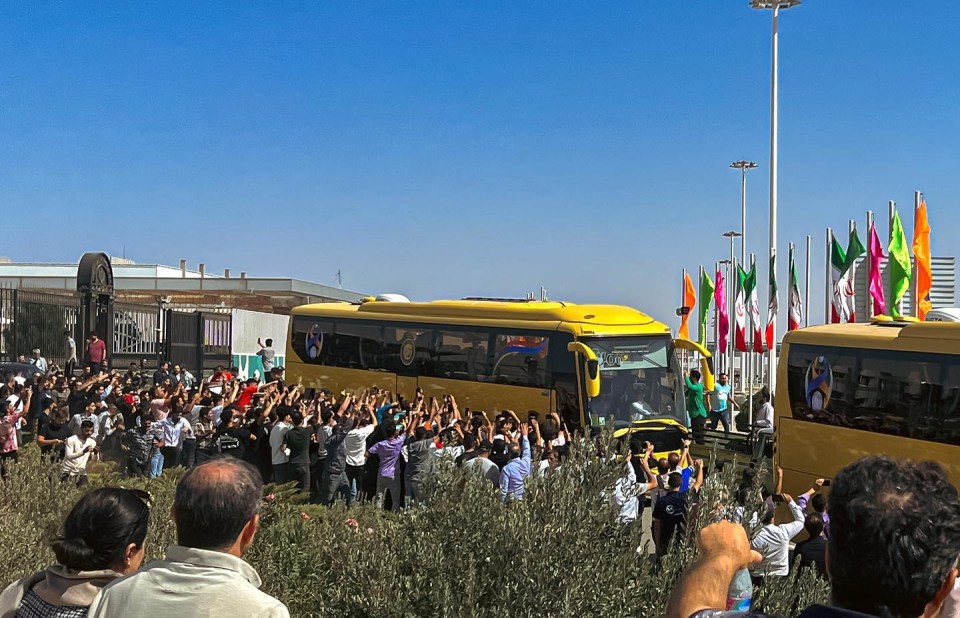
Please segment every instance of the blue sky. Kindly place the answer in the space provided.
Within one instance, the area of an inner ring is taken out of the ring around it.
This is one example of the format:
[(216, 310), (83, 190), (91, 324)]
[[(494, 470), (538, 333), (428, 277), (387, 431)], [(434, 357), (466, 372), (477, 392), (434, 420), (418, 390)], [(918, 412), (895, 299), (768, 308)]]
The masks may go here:
[[(3, 3), (0, 10), (0, 202), (10, 224), (1, 253), (20, 261), (69, 261), (92, 249), (148, 262), (189, 263), (332, 283), (341, 269), (345, 287), (366, 292), (401, 292), (418, 299), (480, 295), (520, 296), (543, 285), (554, 299), (630, 304), (674, 325), (681, 268), (713, 263), (729, 253), (722, 231), (739, 227), (739, 175), (727, 165), (740, 157), (761, 163), (748, 180), (750, 250), (766, 256), (769, 135), (770, 16), (739, 0), (706, 3), (645, 0), (601, 3), (511, 2), (222, 2)], [(781, 17), (780, 252), (785, 263), (786, 243), (814, 234), (814, 307), (822, 307), (823, 228), (838, 228), (893, 199), (908, 211), (915, 188), (925, 191), (932, 216), (934, 254), (956, 254), (960, 235), (960, 150), (958, 4), (809, 0)], [(785, 291), (786, 264), (778, 277)]]

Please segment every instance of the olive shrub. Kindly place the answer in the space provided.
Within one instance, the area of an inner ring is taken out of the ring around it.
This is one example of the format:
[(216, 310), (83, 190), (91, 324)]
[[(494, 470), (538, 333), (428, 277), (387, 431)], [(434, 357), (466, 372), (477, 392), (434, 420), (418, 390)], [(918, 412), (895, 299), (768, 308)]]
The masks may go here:
[[(569, 458), (547, 475), (530, 477), (523, 500), (503, 504), (492, 484), (444, 462), (424, 502), (397, 514), (381, 512), (368, 504), (327, 508), (303, 504), (290, 485), (268, 488), (255, 545), (245, 557), (260, 574), (264, 591), (281, 599), (295, 616), (439, 616), (444, 617), (557, 616), (659, 616), (684, 569), (696, 557), (695, 531), (727, 512), (740, 472), (731, 468), (708, 479), (686, 537), (656, 564), (639, 522), (626, 528), (617, 522), (610, 491), (623, 470), (622, 459), (602, 456), (593, 443), (573, 447)], [(22, 451), (21, 464), (12, 467), (0, 508), (0, 572), (4, 583), (47, 566), (54, 559), (47, 543), (83, 490), (60, 485), (58, 471), (41, 461), (34, 446)], [(109, 485), (148, 489), (154, 497), (147, 551), (148, 560), (160, 557), (175, 540), (175, 529), (169, 515), (179, 470), (167, 471), (162, 479), (125, 479), (105, 463), (92, 473), (90, 487)], [(758, 590), (754, 600), (769, 611), (790, 616), (796, 607), (826, 599), (826, 585), (809, 570), (804, 576)], [(747, 510), (759, 508), (759, 486), (755, 486)]]

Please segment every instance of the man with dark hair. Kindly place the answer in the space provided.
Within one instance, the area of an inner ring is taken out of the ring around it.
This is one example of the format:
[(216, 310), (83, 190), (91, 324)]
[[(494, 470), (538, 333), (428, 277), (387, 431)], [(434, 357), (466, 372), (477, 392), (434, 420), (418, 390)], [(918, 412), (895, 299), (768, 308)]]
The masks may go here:
[(521, 438), (521, 443), (512, 443), (509, 448), (510, 461), (502, 468), (500, 475), (500, 487), (501, 501), (512, 499), (518, 500), (523, 499), (526, 481), (531, 472), (531, 463), (530, 443), (528, 438), (529, 426), (523, 422), (520, 426)]
[(313, 428), (304, 425), (304, 418), (301, 412), (295, 409), (290, 416), (292, 427), (285, 435), (284, 449), (289, 451), (289, 457), (288, 480), (296, 481), (298, 489), (302, 492), (310, 492), (310, 471), (309, 448), (313, 434)]
[(804, 523), (804, 528), (809, 535), (808, 539), (797, 544), (795, 550), (795, 556), (800, 559), (800, 571), (814, 564), (820, 577), (827, 578), (827, 573), (825, 563), (825, 554), (827, 543), (826, 539), (822, 536), (824, 529), (824, 518), (818, 513), (814, 512), (806, 516)]
[(155, 386), (163, 386), (167, 380), (171, 378), (169, 371), (170, 365), (168, 361), (162, 361), (153, 376), (153, 381)]
[(691, 427), (694, 439), (699, 444), (704, 444), (704, 432), (707, 416), (707, 409), (705, 404), (704, 387), (701, 381), (701, 375), (699, 371), (695, 370), (691, 370), (685, 375), (686, 395), (686, 407), (690, 417)]
[(824, 525), (822, 533), (825, 538), (829, 538), (829, 529), (830, 519), (826, 509), (827, 505), (826, 496), (821, 493), (817, 493), (823, 486), (826, 480), (822, 478), (816, 480), (813, 487), (797, 498), (797, 505), (806, 512), (813, 512), (819, 514), (822, 518)]
[(99, 338), (96, 331), (91, 331), (87, 344), (86, 353), (87, 361), (86, 366), (92, 375), (106, 369), (107, 354), (105, 342)]
[(674, 538), (682, 538), (685, 532), (688, 507), (687, 493), (681, 491), (683, 483), (683, 475), (678, 472), (671, 472), (668, 477), (667, 484), (668, 492), (657, 499), (652, 515), (654, 522), (654, 538), (657, 555), (662, 556), (668, 551), (670, 544)]
[(275, 351), (273, 348), (273, 340), (268, 338), (264, 344), (259, 337), (257, 342), (261, 349), (258, 354), (261, 358), (263, 369), (263, 377), (266, 381), (268, 374), (274, 369)]
[(135, 574), (116, 580), (104, 588), (89, 608), (90, 618), (113, 616), (211, 616), (288, 618), (288, 610), (281, 602), (258, 590), (262, 582), (255, 570), (241, 557), (251, 547), (260, 522), (258, 512), (263, 490), (262, 480), (258, 471), (248, 463), (232, 458), (217, 458), (189, 470), (178, 484), (171, 514), (177, 529), (178, 544), (169, 547), (165, 558), (151, 563)]
[[(800, 614), (800, 618), (876, 616), (887, 618), (933, 618), (940, 613), (958, 578), (957, 561), (960, 554), (960, 495), (938, 463), (897, 460), (886, 456), (870, 456), (851, 464), (833, 479), (828, 504), (832, 520), (826, 565), (831, 582), (831, 607), (813, 605)], [(668, 606), (666, 618), (761, 618), (761, 613), (723, 611), (730, 582), (738, 570), (759, 559), (757, 552), (751, 552), (742, 526), (722, 521), (701, 531), (699, 558), (684, 575)]]
[(804, 526), (804, 516), (803, 512), (790, 495), (782, 494), (782, 498), (789, 508), (792, 516), (792, 521), (778, 525), (774, 523), (775, 513), (775, 508), (773, 504), (767, 504), (761, 516), (761, 522), (763, 526), (756, 534), (751, 542), (751, 547), (763, 556), (762, 561), (751, 566), (751, 574), (755, 579), (780, 576), (787, 576), (789, 572), (789, 547), (791, 539), (800, 533)]

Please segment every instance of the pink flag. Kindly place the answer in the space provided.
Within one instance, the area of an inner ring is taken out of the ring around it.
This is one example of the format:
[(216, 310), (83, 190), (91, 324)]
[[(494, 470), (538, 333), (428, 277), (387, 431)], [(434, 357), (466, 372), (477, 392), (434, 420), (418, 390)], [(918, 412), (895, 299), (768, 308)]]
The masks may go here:
[(718, 337), (718, 349), (722, 351), (726, 351), (728, 345), (729, 327), (729, 318), (725, 296), (725, 284), (721, 270), (717, 270), (716, 277), (716, 285), (714, 295), (715, 305), (717, 313)]
[(883, 248), (874, 224), (872, 224), (869, 233), (869, 238), (868, 247), (870, 263), (870, 270), (868, 274), (869, 280), (869, 289), (870, 295), (873, 300), (873, 316), (886, 314), (886, 308), (884, 287), (880, 271), (880, 262), (884, 257)]

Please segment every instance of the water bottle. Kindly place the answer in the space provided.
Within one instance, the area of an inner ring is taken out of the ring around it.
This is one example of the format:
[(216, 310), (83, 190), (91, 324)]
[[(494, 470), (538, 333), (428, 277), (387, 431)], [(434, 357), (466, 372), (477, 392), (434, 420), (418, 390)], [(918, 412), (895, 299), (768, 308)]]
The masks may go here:
[(750, 609), (753, 592), (753, 587), (751, 577), (748, 569), (742, 568), (735, 575), (728, 590), (728, 595), (726, 609), (736, 611), (744, 611)]

